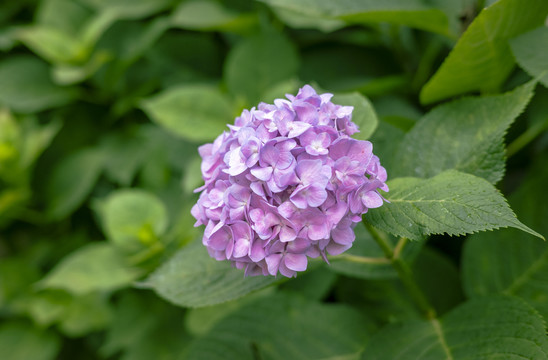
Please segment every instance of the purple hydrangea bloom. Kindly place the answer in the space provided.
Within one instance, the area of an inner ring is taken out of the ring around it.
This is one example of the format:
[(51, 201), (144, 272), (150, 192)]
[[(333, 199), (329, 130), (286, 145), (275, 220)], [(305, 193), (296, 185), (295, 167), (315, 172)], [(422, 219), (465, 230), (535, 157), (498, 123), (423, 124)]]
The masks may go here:
[(386, 170), (380, 165), (379, 158), (372, 153), (372, 144), (368, 141), (357, 140), (349, 137), (359, 129), (351, 120), (353, 107), (336, 105), (331, 102), (331, 94), (318, 95), (311, 86), (305, 85), (296, 96), (287, 95), (287, 99), (276, 99), (273, 105), (264, 103), (242, 113), (229, 128), (212, 143), (201, 146), (198, 151), (203, 159), (201, 169), (205, 185), (195, 190), (201, 192), (198, 202), (192, 207), (192, 214), (197, 220), (195, 226), (205, 225), (203, 242), (211, 256), (218, 260), (229, 260), (238, 268), (245, 268), (245, 275), (281, 275), (291, 277), (307, 268), (308, 257), (321, 257), (327, 261), (327, 254), (338, 255), (350, 248), (355, 238), (353, 228), (370, 208), (380, 207), (385, 201), (377, 190), (388, 191)]

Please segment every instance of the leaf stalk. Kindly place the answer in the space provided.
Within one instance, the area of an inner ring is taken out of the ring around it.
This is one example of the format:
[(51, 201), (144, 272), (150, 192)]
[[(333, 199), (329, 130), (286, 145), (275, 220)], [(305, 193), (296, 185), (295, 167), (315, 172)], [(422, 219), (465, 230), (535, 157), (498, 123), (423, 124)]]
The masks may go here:
[(369, 224), (363, 223), (372, 236), (373, 238), (383, 251), (386, 257), (391, 263), (409, 294), (412, 298), (419, 309), (428, 320), (436, 318), (436, 312), (420, 288), (415, 280), (411, 269), (408, 263), (403, 260), (400, 256), (404, 246), (408, 242), (408, 238), (401, 238), (394, 249), (385, 234), (380, 233)]

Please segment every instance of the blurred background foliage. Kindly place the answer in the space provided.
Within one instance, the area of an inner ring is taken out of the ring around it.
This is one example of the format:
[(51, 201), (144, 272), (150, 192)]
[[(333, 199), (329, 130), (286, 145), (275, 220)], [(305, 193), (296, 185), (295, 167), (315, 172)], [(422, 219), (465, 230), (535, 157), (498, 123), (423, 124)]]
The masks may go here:
[[(212, 330), (240, 321), (239, 332), (259, 332), (238, 309), (249, 306), (249, 314), (261, 314), (276, 330), (293, 323), (292, 337), (306, 348), (308, 340), (302, 338), (302, 326), (321, 316), (336, 329), (347, 328), (352, 338), (332, 339), (331, 351), (360, 353), (370, 330), (393, 320), (419, 317), (403, 294), (391, 268), (385, 264), (363, 271), (333, 261), (337, 274), (319, 265), (298, 278), (261, 291), (237, 301), (200, 309), (173, 306), (150, 291), (138, 288), (144, 278), (178, 250), (200, 236), (200, 229), (194, 229), (190, 209), (197, 197), (191, 191), (201, 184), (197, 146), (214, 139), (242, 110), (296, 91), (305, 82), (334, 93), (357, 92), (370, 98), (379, 122), (370, 129), (375, 148), (390, 176), (396, 143), (437, 102), (466, 92), (497, 93), (521, 84), (530, 77), (511, 62), (492, 59), (476, 70), (486, 75), (469, 74), (464, 65), (451, 73), (435, 72), (481, 8), (495, 1), (451, 0), (329, 1), (251, 0), (20, 0), (0, 3), (0, 359), (178, 359), (217, 341)], [(506, 176), (498, 187), (508, 195), (525, 180), (532, 166), (541, 170), (548, 143), (546, 134), (548, 90), (540, 85), (529, 107), (508, 132), (507, 141), (513, 145)], [(442, 314), (463, 299), (458, 270), (463, 239), (435, 236), (423, 251), (419, 245), (406, 250), (410, 259), (418, 257), (416, 272), (432, 292), (443, 290), (435, 305)], [(290, 358), (296, 354), (274, 343), (260, 348), (265, 358)], [(527, 25), (512, 22), (504, 34), (494, 33), (491, 38), (507, 39), (525, 32)], [(256, 343), (244, 343), (235, 358), (254, 357), (258, 352)], [(380, 255), (365, 240), (355, 244), (371, 256)], [(512, 57), (512, 48), (528, 47), (519, 41), (498, 51)], [(272, 315), (290, 308), (298, 317)], [(426, 279), (432, 268), (444, 275), (434, 279)], [(334, 308), (322, 307), (321, 300), (342, 304)], [(469, 296), (474, 293), (473, 280), (465, 290)], [(355, 328), (356, 316), (363, 317), (362, 326)], [(528, 19), (533, 29), (540, 21)], [(533, 75), (539, 62), (531, 63)], [(206, 304), (207, 299), (188, 300)], [(472, 241), (467, 248), (482, 245)]]

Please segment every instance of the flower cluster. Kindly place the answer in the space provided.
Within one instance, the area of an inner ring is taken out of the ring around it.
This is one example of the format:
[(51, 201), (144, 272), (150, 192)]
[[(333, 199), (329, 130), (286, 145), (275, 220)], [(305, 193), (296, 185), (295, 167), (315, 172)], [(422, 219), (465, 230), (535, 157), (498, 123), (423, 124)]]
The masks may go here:
[(307, 257), (322, 257), (327, 262), (326, 254), (337, 255), (350, 248), (355, 238), (353, 227), (369, 209), (381, 206), (384, 201), (377, 189), (389, 190), (385, 183), (387, 175), (377, 156), (372, 154), (372, 144), (368, 141), (361, 141), (349, 137), (359, 129), (350, 119), (354, 107), (335, 105), (330, 101), (332, 94), (317, 94), (311, 86), (305, 85), (296, 96), (287, 95), (288, 100), (278, 99), (272, 104), (260, 103), (257, 108), (246, 110), (229, 127), (230, 131), (222, 133), (213, 143), (200, 146), (199, 151), (202, 158), (201, 170), (205, 184), (195, 191), (202, 191), (198, 201), (192, 208), (192, 214), (197, 220), (195, 226), (205, 225), (203, 241), (211, 256), (218, 260), (229, 260), (238, 268), (245, 268), (245, 275), (275, 275), (279, 272), (286, 277), (292, 277), (307, 267)]

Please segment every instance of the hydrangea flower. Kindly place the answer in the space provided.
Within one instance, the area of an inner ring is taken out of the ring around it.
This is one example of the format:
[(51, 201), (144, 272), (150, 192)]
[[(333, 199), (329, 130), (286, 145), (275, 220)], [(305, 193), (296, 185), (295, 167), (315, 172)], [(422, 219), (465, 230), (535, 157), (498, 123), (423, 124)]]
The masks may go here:
[(336, 105), (331, 102), (332, 94), (317, 94), (311, 86), (307, 85), (299, 90), (297, 96), (287, 95), (287, 99), (276, 99), (273, 104), (260, 103), (257, 108), (243, 111), (229, 127), (230, 131), (222, 133), (213, 143), (200, 146), (199, 151), (202, 158), (201, 170), (205, 185), (195, 190), (202, 193), (191, 211), (196, 220), (195, 226), (205, 225), (203, 243), (212, 257), (218, 260), (230, 260), (236, 268), (245, 268), (245, 275), (282, 275), (290, 278), (307, 268), (308, 258), (322, 257), (327, 262), (327, 254), (338, 255), (350, 248), (355, 238), (353, 228), (370, 208), (380, 207), (384, 200), (377, 190), (389, 191), (386, 183), (387, 173), (373, 153), (371, 142), (350, 138), (359, 129), (351, 120), (353, 107)]

